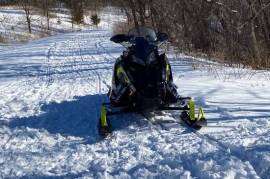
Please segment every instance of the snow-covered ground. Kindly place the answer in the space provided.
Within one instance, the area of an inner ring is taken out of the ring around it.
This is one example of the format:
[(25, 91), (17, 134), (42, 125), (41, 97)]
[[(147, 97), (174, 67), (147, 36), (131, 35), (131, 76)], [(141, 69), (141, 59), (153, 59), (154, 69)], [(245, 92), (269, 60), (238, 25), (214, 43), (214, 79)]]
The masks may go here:
[[(71, 17), (69, 10), (64, 8), (56, 8), (51, 10), (50, 15), (49, 25), (50, 29), (47, 29), (47, 18), (42, 15), (42, 12), (37, 12), (39, 10), (31, 9), (30, 13), (32, 34), (29, 33), (24, 11), (21, 7), (17, 6), (9, 6), (7, 7), (0, 7), (0, 51), (1, 49), (1, 43), (2, 41), (6, 43), (12, 42), (14, 43), (27, 41), (61, 33), (71, 32), (96, 28), (92, 23), (91, 19), (91, 15), (95, 13), (89, 10), (85, 11), (84, 20), (84, 24), (72, 24)], [(111, 7), (106, 7), (97, 12), (97, 13), (101, 20), (99, 27), (111, 28), (115, 21), (120, 22), (124, 20), (123, 16), (120, 11), (115, 8)]]
[[(156, 116), (157, 124), (153, 124), (140, 115), (136, 114), (123, 115), (113, 118), (115, 130), (114, 134), (111, 138), (103, 140), (98, 135), (97, 126), (101, 102), (106, 100), (107, 85), (110, 84), (113, 64), (124, 48), (109, 41), (111, 30), (97, 29), (58, 35), (20, 45), (1, 47), (0, 52), (0, 178), (24, 177), (29, 178), (49, 177), (86, 178), (269, 178), (270, 168), (270, 83), (265, 72), (254, 72), (250, 70), (228, 69), (220, 71), (221, 76), (208, 68), (205, 61), (184, 56), (169, 55), (174, 74), (174, 79), (179, 88), (179, 93), (185, 96), (193, 96), (198, 105), (204, 106), (209, 125), (197, 133), (178, 123), (174, 118), (176, 114), (165, 113), (161, 116)], [(163, 120), (172, 122), (161, 122)]]

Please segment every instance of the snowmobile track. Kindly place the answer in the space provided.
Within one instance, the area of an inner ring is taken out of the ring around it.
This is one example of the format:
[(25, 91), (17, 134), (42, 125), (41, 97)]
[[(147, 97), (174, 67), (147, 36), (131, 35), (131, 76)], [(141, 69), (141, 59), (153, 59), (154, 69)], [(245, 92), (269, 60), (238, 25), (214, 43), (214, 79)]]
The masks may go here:
[[(187, 129), (192, 133), (193, 133), (199, 138), (202, 140), (206, 140), (209, 143), (217, 148), (221, 151), (223, 152), (223, 154), (229, 158), (234, 157), (242, 161), (243, 162), (248, 162), (251, 164), (249, 161), (239, 155), (239, 152), (227, 146), (221, 142), (215, 139), (209, 135), (200, 133), (200, 131), (193, 128), (189, 126), (183, 122), (175, 116), (174, 117), (174, 122), (169, 122), (172, 124), (178, 124), (180, 128), (181, 126), (186, 128)], [(159, 134), (159, 135), (167, 141), (168, 141), (169, 143), (170, 139), (167, 139), (163, 132), (160, 130), (164, 130), (168, 132), (165, 133), (170, 133), (171, 135), (170, 129), (164, 125), (161, 120), (157, 121), (154, 120), (149, 117), (147, 115), (143, 114), (142, 115), (145, 119), (149, 121), (149, 126), (150, 124), (152, 129), (153, 127)], [(253, 167), (254, 171), (256, 171), (254, 167), (251, 165)], [(202, 128), (207, 128), (207, 126), (206, 126)], [(156, 127), (159, 126), (160, 128)], [(256, 174), (259, 176), (257, 173)]]

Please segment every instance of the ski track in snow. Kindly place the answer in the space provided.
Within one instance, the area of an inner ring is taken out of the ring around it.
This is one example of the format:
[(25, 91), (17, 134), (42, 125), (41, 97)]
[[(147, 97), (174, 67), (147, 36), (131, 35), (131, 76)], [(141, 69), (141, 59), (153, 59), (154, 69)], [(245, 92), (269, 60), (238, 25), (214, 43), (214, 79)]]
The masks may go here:
[[(183, 56), (175, 59), (174, 55), (169, 55), (174, 74), (174, 79), (179, 88), (179, 93), (185, 96), (193, 96), (198, 104), (204, 107), (210, 125), (198, 132), (192, 130), (175, 120), (177, 114), (169, 114), (165, 112), (161, 115), (154, 118), (158, 123), (154, 124), (139, 114), (127, 114), (112, 118), (112, 122), (115, 129), (114, 135), (107, 139), (102, 139), (98, 136), (97, 127), (100, 104), (106, 100), (107, 85), (110, 84), (113, 64), (124, 48), (109, 41), (111, 31), (97, 29), (54, 36), (0, 51), (0, 177), (27, 177), (110, 178), (269, 178), (270, 168), (270, 120), (270, 90), (270, 83), (264, 80), (262, 76), (258, 75), (249, 80), (241, 80), (233, 79), (226, 81), (216, 79), (206, 70), (193, 70), (192, 64), (194, 60)], [(200, 60), (196, 63), (205, 63)]]

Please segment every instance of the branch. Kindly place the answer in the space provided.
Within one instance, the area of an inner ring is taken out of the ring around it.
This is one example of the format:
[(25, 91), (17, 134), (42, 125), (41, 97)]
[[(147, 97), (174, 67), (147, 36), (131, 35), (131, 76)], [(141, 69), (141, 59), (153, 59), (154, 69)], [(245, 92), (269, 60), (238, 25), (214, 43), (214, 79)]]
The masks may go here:
[(241, 29), (249, 23), (257, 18), (266, 8), (270, 7), (270, 3), (269, 3), (267, 4), (266, 5), (266, 6), (260, 9), (254, 16), (249, 19), (239, 27), (238, 26), (239, 31)]

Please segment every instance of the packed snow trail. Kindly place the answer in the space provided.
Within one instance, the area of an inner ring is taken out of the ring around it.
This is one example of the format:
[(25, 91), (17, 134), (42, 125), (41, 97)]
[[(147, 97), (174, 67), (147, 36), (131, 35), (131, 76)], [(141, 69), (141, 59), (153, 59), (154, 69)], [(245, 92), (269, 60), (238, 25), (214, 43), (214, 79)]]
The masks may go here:
[[(155, 125), (140, 115), (136, 114), (121, 115), (112, 119), (115, 125), (115, 132), (111, 138), (103, 140), (98, 135), (97, 126), (101, 102), (106, 100), (107, 85), (110, 84), (113, 64), (124, 48), (109, 41), (112, 32), (105, 30), (89, 30), (79, 32), (55, 36), (35, 41), (0, 51), (0, 177), (65, 177), (74, 178), (79, 177), (102, 178), (269, 178), (270, 164), (270, 120), (270, 83), (259, 74), (248, 80), (244, 79), (240, 80), (232, 79), (225, 81), (215, 78), (206, 70), (194, 70), (194, 62), (191, 58), (182, 56), (177, 58), (173, 55), (169, 55), (174, 74), (174, 79), (179, 88), (179, 93), (185, 96), (193, 96), (197, 102), (205, 108), (210, 127), (203, 128), (198, 134), (175, 121), (175, 114), (164, 114), (155, 118), (159, 123)], [(204, 64), (204, 61), (196, 60), (196, 64)], [(176, 122), (161, 123), (165, 120)]]

